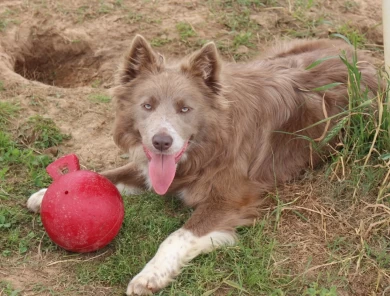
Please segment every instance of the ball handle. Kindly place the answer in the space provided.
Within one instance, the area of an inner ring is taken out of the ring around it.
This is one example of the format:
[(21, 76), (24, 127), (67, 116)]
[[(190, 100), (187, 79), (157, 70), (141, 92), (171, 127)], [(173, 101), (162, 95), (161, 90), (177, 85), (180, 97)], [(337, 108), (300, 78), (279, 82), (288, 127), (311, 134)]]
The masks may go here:
[(46, 170), (53, 180), (55, 180), (68, 173), (69, 173), (80, 170), (79, 160), (75, 154), (70, 154), (62, 157), (58, 159), (54, 162), (47, 166)]

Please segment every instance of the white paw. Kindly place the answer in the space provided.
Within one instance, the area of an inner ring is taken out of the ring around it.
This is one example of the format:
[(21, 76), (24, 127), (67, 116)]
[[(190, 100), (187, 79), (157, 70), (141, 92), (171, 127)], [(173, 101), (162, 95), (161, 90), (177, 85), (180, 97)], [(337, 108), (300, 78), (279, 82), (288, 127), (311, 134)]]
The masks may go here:
[(46, 193), (47, 189), (41, 189), (41, 190), (35, 193), (30, 196), (27, 202), (27, 208), (31, 211), (37, 213), (40, 211), (40, 207), (45, 193)]
[(144, 270), (131, 280), (128, 286), (126, 294), (129, 295), (151, 295), (161, 289), (168, 285), (169, 280), (163, 280), (163, 277), (159, 277), (162, 275), (158, 268), (148, 268), (148, 270)]

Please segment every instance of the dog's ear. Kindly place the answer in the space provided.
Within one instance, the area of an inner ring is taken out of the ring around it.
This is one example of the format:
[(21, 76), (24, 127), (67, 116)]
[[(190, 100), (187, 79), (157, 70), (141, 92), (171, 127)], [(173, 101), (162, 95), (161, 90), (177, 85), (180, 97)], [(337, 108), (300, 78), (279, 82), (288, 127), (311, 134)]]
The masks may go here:
[(119, 84), (125, 84), (136, 78), (142, 71), (148, 71), (154, 73), (160, 71), (163, 66), (164, 62), (163, 56), (156, 54), (153, 50), (150, 45), (143, 36), (137, 34), (133, 40), (129, 51), (125, 56), (124, 61), (121, 68), (119, 72)]
[(220, 70), (221, 68), (221, 64), (217, 48), (213, 42), (210, 42), (205, 45), (198, 51), (191, 55), (186, 63), (182, 64), (181, 68), (184, 73), (187, 73), (193, 76), (202, 78), (207, 86), (215, 93), (219, 92), (221, 88), (219, 81)]

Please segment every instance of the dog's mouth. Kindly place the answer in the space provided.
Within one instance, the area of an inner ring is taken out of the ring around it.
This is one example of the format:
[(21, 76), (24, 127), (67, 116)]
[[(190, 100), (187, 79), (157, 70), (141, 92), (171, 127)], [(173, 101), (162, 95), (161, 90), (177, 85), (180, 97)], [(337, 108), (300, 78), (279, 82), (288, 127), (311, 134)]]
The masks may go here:
[(169, 154), (155, 153), (151, 151), (144, 145), (143, 146), (144, 151), (149, 161), (149, 175), (152, 185), (154, 189), (157, 194), (162, 195), (166, 193), (173, 180), (175, 176), (176, 170), (176, 165), (186, 150), (188, 146), (188, 140), (179, 152), (175, 154)]

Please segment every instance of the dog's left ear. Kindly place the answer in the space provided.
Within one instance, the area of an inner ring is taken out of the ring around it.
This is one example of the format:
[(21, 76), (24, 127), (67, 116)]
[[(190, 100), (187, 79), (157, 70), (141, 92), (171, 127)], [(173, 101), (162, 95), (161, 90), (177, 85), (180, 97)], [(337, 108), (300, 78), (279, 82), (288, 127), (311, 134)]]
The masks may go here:
[(181, 69), (184, 73), (187, 73), (193, 76), (202, 78), (207, 86), (215, 93), (219, 93), (221, 86), (219, 82), (219, 78), (221, 66), (221, 64), (217, 48), (213, 42), (210, 42), (205, 45), (198, 51), (191, 55), (186, 63), (182, 64)]

